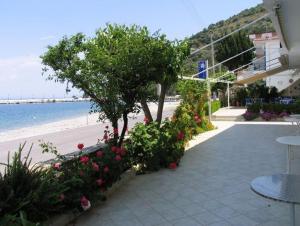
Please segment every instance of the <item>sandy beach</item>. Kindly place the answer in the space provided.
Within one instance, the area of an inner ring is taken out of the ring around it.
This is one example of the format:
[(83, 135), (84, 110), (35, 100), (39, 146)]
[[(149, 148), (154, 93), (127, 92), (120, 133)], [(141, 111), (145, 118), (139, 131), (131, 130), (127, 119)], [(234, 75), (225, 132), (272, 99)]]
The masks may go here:
[[(58, 151), (63, 154), (69, 153), (75, 151), (78, 143), (84, 143), (85, 146), (90, 146), (96, 144), (98, 140), (103, 137), (103, 131), (105, 126), (111, 124), (108, 122), (97, 122), (98, 117), (97, 114), (90, 114), (90, 115), (59, 121), (36, 126), (23, 128), (0, 133), (0, 162), (6, 162), (8, 152), (14, 152), (18, 149), (19, 145), (26, 142), (25, 151), (28, 151), (31, 144), (33, 144), (32, 153), (33, 162), (43, 161), (55, 157), (50, 154), (42, 154), (39, 145), (40, 141), (50, 142), (57, 147)], [(163, 117), (171, 116), (179, 102), (166, 102), (165, 104)], [(133, 127), (138, 122), (143, 122), (144, 116), (142, 112), (137, 115), (131, 115), (129, 122), (129, 129)], [(151, 112), (155, 114), (157, 106), (154, 102), (149, 105)]]

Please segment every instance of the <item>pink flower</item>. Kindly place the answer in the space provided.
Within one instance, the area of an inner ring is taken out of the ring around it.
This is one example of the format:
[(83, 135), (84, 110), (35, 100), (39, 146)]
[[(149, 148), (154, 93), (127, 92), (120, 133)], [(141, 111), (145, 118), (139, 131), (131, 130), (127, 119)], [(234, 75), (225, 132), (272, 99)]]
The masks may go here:
[(81, 206), (83, 209), (84, 210), (86, 210), (90, 208), (91, 206), (90, 201), (84, 196), (82, 196), (80, 200)]
[(120, 150), (122, 150), (120, 152), (121, 156), (125, 156), (126, 154), (126, 150), (123, 146)]
[(96, 157), (100, 157), (99, 158), (103, 157), (104, 154), (103, 151), (99, 150), (101, 151), (97, 151), (96, 153)]
[(92, 163), (92, 167), (94, 171), (98, 172), (99, 170), (99, 165), (96, 163)]
[(144, 121), (146, 125), (151, 121), (146, 117), (144, 117)]
[(180, 131), (177, 136), (177, 140), (183, 140), (185, 135), (184, 134), (182, 131)]
[(107, 132), (105, 132), (103, 138), (103, 140), (108, 140), (108, 137)]
[(121, 159), (122, 159), (120, 155), (116, 155), (115, 160), (117, 161), (121, 161)]
[(118, 151), (118, 147), (114, 146), (112, 146), (111, 149), (112, 152), (116, 153)]
[(104, 180), (100, 178), (101, 179), (97, 179), (96, 182), (98, 186), (102, 186), (105, 182)]
[(89, 162), (89, 157), (87, 156), (83, 156), (81, 157), (80, 158), (80, 162), (85, 165)]
[(177, 164), (174, 162), (173, 162), (169, 164), (168, 168), (171, 169), (176, 169), (177, 168)]
[(61, 195), (60, 193), (59, 199), (60, 201), (64, 201), (65, 197), (66, 196), (62, 193)]
[(84, 148), (84, 144), (80, 143), (77, 145), (78, 149), (82, 150)]
[(59, 170), (61, 166), (61, 163), (57, 162), (58, 163), (54, 163), (53, 166), (54, 169)]
[(118, 134), (118, 128), (114, 128), (113, 131), (113, 132), (115, 135)]
[(104, 167), (104, 172), (107, 173), (109, 172), (109, 167), (107, 166)]
[(79, 174), (80, 176), (84, 176), (84, 172), (81, 170), (80, 169)]

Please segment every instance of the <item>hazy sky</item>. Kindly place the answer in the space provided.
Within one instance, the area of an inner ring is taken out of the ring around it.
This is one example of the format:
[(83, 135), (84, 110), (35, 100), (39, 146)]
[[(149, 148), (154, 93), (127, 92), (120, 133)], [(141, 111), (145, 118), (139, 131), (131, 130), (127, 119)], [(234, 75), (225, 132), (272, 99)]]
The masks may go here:
[[(71, 35), (81, 31), (91, 37), (97, 28), (102, 27), (108, 22), (113, 23), (146, 25), (152, 32), (159, 29), (171, 39), (182, 39), (198, 32), (210, 24), (229, 17), (247, 8), (257, 5), (262, 0), (212, 0), (208, 1), (196, 0), (76, 0), (1, 0), (0, 5), (0, 74), (0, 98), (64, 97), (65, 93), (65, 86), (51, 81), (45, 81), (41, 74), (41, 65), (39, 56), (45, 52), (47, 45), (53, 45), (65, 35)], [(73, 91), (74, 95), (79, 91)]]

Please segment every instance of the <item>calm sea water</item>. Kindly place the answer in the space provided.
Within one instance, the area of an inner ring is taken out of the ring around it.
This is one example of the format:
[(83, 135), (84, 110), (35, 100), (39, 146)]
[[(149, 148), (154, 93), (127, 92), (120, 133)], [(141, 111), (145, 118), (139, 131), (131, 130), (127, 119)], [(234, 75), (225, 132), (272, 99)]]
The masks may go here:
[(38, 125), (51, 122), (58, 121), (64, 119), (85, 115), (89, 113), (90, 106), (90, 102), (69, 102), (67, 103), (53, 103), (31, 104), (0, 104), (0, 132), (7, 131), (12, 129), (16, 129), (24, 127)]

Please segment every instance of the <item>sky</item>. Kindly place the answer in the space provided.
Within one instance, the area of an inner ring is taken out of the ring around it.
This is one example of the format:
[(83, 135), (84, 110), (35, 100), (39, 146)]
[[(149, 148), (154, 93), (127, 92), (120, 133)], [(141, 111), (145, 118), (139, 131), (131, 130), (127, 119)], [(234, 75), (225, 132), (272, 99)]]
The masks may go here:
[[(212, 0), (208, 1), (196, 0), (83, 0), (0, 0), (0, 7), (0, 99), (33, 98), (53, 98), (67, 97), (64, 84), (47, 81), (42, 74), (42, 67), (40, 57), (47, 49), (47, 45), (55, 45), (64, 35), (69, 36), (81, 32), (92, 37), (97, 28), (104, 27), (106, 23), (114, 23), (130, 25), (135, 24), (146, 26), (153, 32), (159, 30), (167, 35), (168, 39), (182, 39), (190, 36), (200, 31), (211, 24), (230, 17), (247, 8), (252, 7), (262, 2), (261, 0)], [(73, 90), (67, 96), (80, 95), (79, 90)]]

